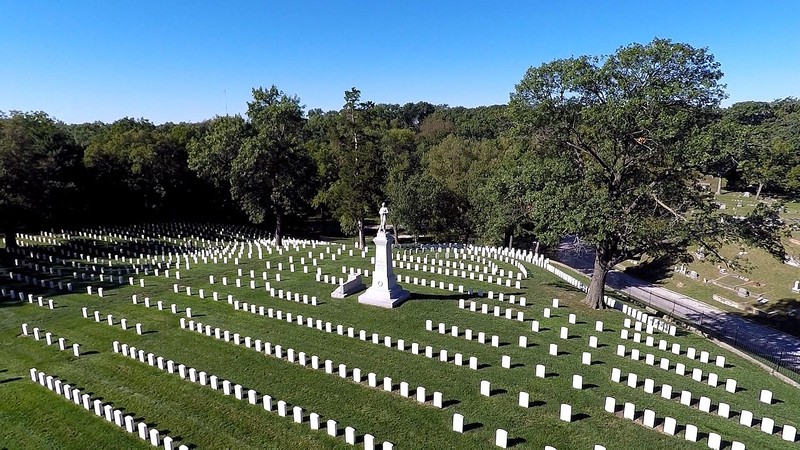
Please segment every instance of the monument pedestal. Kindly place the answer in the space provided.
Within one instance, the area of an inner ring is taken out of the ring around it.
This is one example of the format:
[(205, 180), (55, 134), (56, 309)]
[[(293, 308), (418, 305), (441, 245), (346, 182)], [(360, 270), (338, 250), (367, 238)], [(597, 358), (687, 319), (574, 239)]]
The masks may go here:
[(392, 262), (392, 250), (393, 236), (389, 233), (379, 231), (377, 236), (373, 240), (376, 246), (375, 265), (372, 284), (365, 292), (358, 297), (359, 303), (388, 308), (393, 308), (399, 306), (410, 296), (410, 293), (402, 288), (396, 281), (393, 271)]

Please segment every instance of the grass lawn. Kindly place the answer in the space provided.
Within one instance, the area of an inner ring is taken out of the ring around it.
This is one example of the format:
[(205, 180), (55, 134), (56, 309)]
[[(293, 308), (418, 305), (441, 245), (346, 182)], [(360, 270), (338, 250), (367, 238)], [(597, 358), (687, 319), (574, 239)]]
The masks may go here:
[[(355, 296), (340, 300), (329, 298), (335, 286), (315, 282), (314, 271), (341, 277), (341, 266), (372, 270), (369, 257), (347, 256), (347, 250), (331, 261), (340, 245), (302, 248), (249, 257), (246, 248), (239, 261), (199, 263), (180, 270), (180, 279), (152, 274), (129, 275), (146, 280), (144, 286), (72, 279), (72, 272), (100, 275), (101, 266), (108, 272), (109, 252), (113, 268), (124, 264), (113, 257), (125, 248), (138, 256), (146, 243), (117, 238), (116, 243), (83, 237), (80, 254), (97, 250), (98, 263), (70, 257), (65, 265), (49, 261), (47, 246), (26, 248), (25, 261), (64, 271), (62, 277), (41, 273), (41, 269), (13, 267), (13, 255), (4, 269), (43, 279), (75, 282), (75, 293), (67, 294), (30, 286), (3, 276), (0, 287), (53, 298), (56, 309), (2, 299), (0, 308), (0, 448), (147, 448), (149, 444), (31, 381), (27, 370), (35, 367), (132, 414), (184, 444), (198, 448), (348, 448), (342, 435), (346, 425), (400, 448), (493, 448), (496, 429), (503, 428), (518, 448), (590, 449), (595, 443), (611, 448), (707, 448), (707, 432), (719, 433), (726, 442), (741, 441), (750, 449), (791, 448), (796, 445), (738, 423), (738, 412), (744, 409), (775, 420), (777, 433), (784, 424), (799, 425), (800, 391), (768, 375), (752, 364), (695, 335), (669, 336), (659, 332), (653, 337), (682, 345), (681, 355), (619, 338), (625, 316), (617, 311), (592, 311), (580, 305), (581, 294), (531, 264), (519, 290), (469, 279), (396, 268), (395, 273), (528, 298), (528, 307), (473, 296), (470, 300), (525, 312), (524, 323), (458, 308), (458, 300), (468, 294), (402, 283), (415, 296), (400, 308), (389, 310), (359, 305)], [(306, 414), (302, 425), (261, 408), (111, 351), (114, 340), (224, 379), (303, 408)], [(186, 307), (192, 308), (192, 320), (318, 357), (361, 370), (363, 383), (343, 378), (179, 327)], [(639, 416), (649, 407), (660, 420), (667, 416), (699, 426), (701, 442), (695, 443), (657, 431), (603, 410), (606, 395), (635, 405)], [(367, 386), (366, 373), (401, 381), (444, 394), (444, 409), (401, 396), (397, 385), (392, 392)], [(228, 294), (238, 301), (333, 323), (333, 334), (236, 309), (226, 301)], [(736, 394), (675, 373), (676, 362), (718, 374), (721, 381), (735, 377), (740, 389)], [(22, 322), (82, 346), (80, 358), (21, 333)], [(271, 297), (264, 290), (263, 270), (272, 287), (318, 297), (318, 307)], [(731, 405), (732, 420), (697, 410), (700, 395)], [(728, 358), (726, 369), (689, 359), (684, 353), (688, 346)], [(309, 412), (339, 422), (339, 437), (309, 429)], [(674, 386), (672, 400), (643, 391), (645, 377)], [(409, 352), (413, 343), (449, 351), (448, 363)], [(637, 374), (641, 383), (635, 388), (611, 381), (612, 367)], [(498, 348), (463, 338), (467, 328), (501, 338)], [(455, 352), (478, 358), (480, 370), (453, 364)], [(462, 434), (451, 431), (453, 413), (463, 414), (468, 430)], [(561, 403), (571, 404), (576, 420), (570, 423), (558, 419)], [(438, 334), (438, 322), (459, 326), (459, 337)], [(384, 346), (383, 336), (405, 340), (406, 352)], [(771, 389), (778, 401), (770, 405), (758, 402), (760, 389)], [(115, 326), (94, 322), (92, 311), (114, 315)], [(358, 330), (380, 334), (380, 344), (358, 340)], [(144, 335), (120, 327), (119, 319), (144, 325)], [(694, 407), (678, 403), (681, 390), (692, 391)], [(550, 319), (542, 316), (553, 297), (562, 300)], [(491, 381), (493, 396), (483, 397), (478, 390), (482, 380)], [(356, 338), (336, 334), (336, 325), (356, 328)], [(144, 297), (167, 304), (164, 311), (142, 305)], [(530, 392), (530, 408), (517, 406), (520, 391)], [(583, 374), (584, 390), (572, 389), (572, 374)], [(86, 294), (87, 285), (105, 288), (104, 298)], [(582, 352), (592, 352), (593, 365), (581, 365)], [(535, 377), (536, 364), (546, 365), (547, 378)], [(670, 358), (670, 371), (658, 368), (660, 357)], [(512, 369), (501, 368), (501, 356), (511, 356)], [(626, 358), (615, 354), (620, 342), (629, 348)], [(656, 355), (655, 367), (643, 362), (646, 352)], [(500, 269), (518, 271), (512, 265), (492, 259)], [(641, 351), (642, 362), (630, 359), (631, 348)], [(569, 339), (558, 338), (561, 326), (569, 326)], [(251, 291), (249, 271), (253, 269), (258, 288)], [(587, 347), (591, 335), (598, 336), (599, 348)], [(184, 242), (178, 237), (157, 241), (164, 245)], [(558, 343), (558, 357), (548, 354), (550, 343)], [(531, 319), (540, 321), (540, 333), (531, 332)], [(519, 336), (528, 336), (528, 348), (518, 347)], [(605, 331), (595, 332), (595, 320), (604, 321)], [(578, 324), (568, 324), (569, 313), (577, 314)], [(299, 258), (304, 258), (310, 273), (303, 273)], [(276, 281), (277, 264), (282, 262), (281, 281)], [(425, 330), (425, 320), (433, 320), (434, 331)], [(433, 251), (413, 255), (442, 258)], [(313, 266), (307, 252), (312, 251), (319, 265)], [(289, 255), (293, 258), (296, 272), (289, 272)], [(168, 305), (176, 304), (180, 314), (171, 314)], [(90, 319), (82, 318), (83, 306), (88, 307)], [(241, 278), (243, 288), (235, 288), (234, 279)], [(173, 283), (179, 283), (180, 293), (173, 293)], [(73, 259), (85, 267), (72, 267)], [(218, 291), (220, 302), (210, 298)]]

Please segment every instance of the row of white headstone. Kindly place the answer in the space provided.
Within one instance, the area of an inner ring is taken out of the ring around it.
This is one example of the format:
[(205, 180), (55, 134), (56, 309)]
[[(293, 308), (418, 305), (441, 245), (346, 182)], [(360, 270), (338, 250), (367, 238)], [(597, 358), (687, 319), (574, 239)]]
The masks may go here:
[[(658, 343), (658, 349), (665, 351), (670, 347), (673, 354), (678, 355), (682, 354), (688, 358), (694, 360), (698, 360), (702, 363), (712, 364), (712, 359), (710, 353), (706, 351), (700, 351), (698, 356), (697, 348), (691, 347), (687, 347), (685, 353), (681, 353), (681, 347), (680, 343), (674, 342), (670, 344), (670, 341), (661, 338)], [(641, 341), (642, 322), (635, 321), (635, 329), (637, 332), (633, 333), (632, 338), (634, 342), (640, 343)], [(721, 368), (726, 368), (726, 358), (722, 355), (717, 355), (713, 360), (713, 364)], [(645, 345), (651, 347), (655, 347), (655, 338), (651, 335), (645, 337)], [(620, 338), (626, 341), (630, 337), (627, 329), (620, 330)], [(630, 319), (626, 318), (624, 324), (626, 328), (630, 328)]]
[[(72, 283), (66, 283), (66, 287), (63, 281), (55, 282), (51, 280), (32, 278), (28, 276), (24, 276), (20, 273), (8, 272), (9, 279), (10, 279), (30, 285), (38, 288), (65, 291), (72, 292)], [(3, 288), (2, 297), (6, 297), (6, 290)], [(58, 274), (59, 276), (61, 272), (59, 268)], [(9, 296), (14, 297), (14, 293)]]
[[(513, 283), (514, 288), (521, 289), (521, 281), (515, 281), (510, 278), (503, 278), (499, 276), (487, 275), (483, 273), (477, 273), (473, 271), (461, 270), (453, 269), (452, 274), (450, 269), (441, 267), (435, 268), (432, 266), (423, 265), (422, 267), (415, 263), (412, 268), (412, 264), (398, 260), (396, 268), (404, 270), (421, 271), (427, 273), (449, 276), (458, 277), (465, 279), (469, 278), (470, 280), (494, 284), (511, 288)], [(484, 267), (485, 272), (489, 269)]]
[[(415, 257), (406, 251), (396, 251), (396, 261), (406, 263), (415, 264), (414, 270), (420, 271), (419, 264), (426, 268), (429, 264), (431, 267), (438, 266), (442, 268), (450, 268), (470, 272), (497, 275), (503, 277), (514, 278), (513, 272), (509, 270), (507, 273), (504, 269), (498, 267), (496, 263), (486, 259), (486, 257), (477, 257), (477, 255), (466, 251), (465, 255), (470, 256), (469, 261), (477, 262), (475, 265), (463, 262), (467, 260), (463, 257), (461, 261), (452, 261), (448, 258), (439, 258), (434, 257), (429, 259), (428, 255)], [(522, 280), (521, 273), (517, 273), (517, 279)], [(427, 268), (422, 271), (428, 272)], [(447, 257), (451, 254), (447, 253)]]
[[(529, 306), (526, 298), (521, 296), (517, 298), (516, 294), (508, 294), (507, 298), (506, 300), (506, 295), (502, 292), (498, 292), (495, 296), (495, 292), (490, 290), (487, 294), (487, 298), (490, 300), (497, 300), (501, 302), (507, 301), (512, 304), (517, 304), (520, 306)], [(483, 297), (480, 294), (479, 297)]]
[[(679, 428), (677, 422), (674, 418), (667, 416), (664, 419), (662, 430), (666, 434), (675, 436)], [(645, 409), (642, 414), (642, 425), (648, 428), (655, 428), (657, 416), (653, 410)], [(693, 442), (697, 442), (699, 437), (698, 426), (686, 423), (684, 427), (684, 439)], [(639, 417), (636, 410), (635, 404), (628, 402), (623, 404), (622, 413), (622, 417), (629, 420), (634, 421)], [(708, 432), (708, 447), (714, 450), (720, 450), (722, 447), (722, 439), (720, 435), (713, 432)], [(616, 399), (612, 397), (606, 397), (605, 400), (604, 410), (609, 413), (616, 414), (617, 410)], [(741, 442), (733, 441), (731, 444), (731, 450), (744, 450), (745, 446)]]
[(37, 296), (36, 303), (34, 300), (33, 294), (26, 294), (21, 291), (17, 292), (12, 289), (7, 291), (4, 287), (0, 292), (0, 297), (7, 297), (13, 299), (19, 299), (19, 301), (25, 301), (26, 297), (28, 302), (32, 304), (37, 303), (42, 307), (47, 307), (52, 310), (55, 309), (55, 304), (53, 300), (48, 298), (45, 302), (44, 296)]
[[(271, 285), (268, 281), (265, 285), (266, 292), (273, 298), (284, 299), (288, 301), (293, 301), (297, 303), (301, 303), (308, 305), (317, 306), (318, 304), (317, 297), (290, 291), (289, 290), (277, 289), (271, 286)], [(186, 295), (191, 296), (193, 295), (193, 288), (189, 286), (185, 286), (184, 288)], [(201, 299), (205, 299), (206, 297), (204, 289), (198, 289), (197, 294)], [(219, 301), (219, 293), (216, 291), (212, 291), (212, 299), (215, 301)], [(180, 293), (180, 288), (178, 284), (173, 284), (173, 293)], [(250, 289), (254, 290), (257, 289), (255, 281), (251, 281)], [(231, 302), (232, 295), (228, 295), (229, 303)]]
[[(341, 325), (335, 325), (330, 322), (324, 322), (320, 319), (298, 315), (288, 312), (284, 314), (283, 311), (270, 308), (266, 310), (266, 317), (272, 318), (294, 324), (329, 333), (335, 333), (341, 336), (346, 336), (350, 338), (357, 338), (365, 342), (371, 342), (375, 344), (382, 344), (388, 348), (395, 348), (400, 351), (409, 351), (404, 339), (395, 340), (389, 335), (381, 337), (378, 333), (370, 334), (364, 330), (359, 330), (357, 336), (354, 328)], [(438, 360), (442, 362), (450, 362), (449, 353), (445, 348), (436, 353), (432, 346), (426, 346), (423, 354), (419, 343), (413, 342), (410, 346), (410, 352), (415, 355), (424, 355), (429, 358), (434, 358), (434, 355), (438, 355)], [(476, 357), (463, 355), (456, 352), (452, 362), (457, 365), (468, 365), (470, 369), (475, 370), (480, 368)], [(253, 314), (264, 315), (264, 308), (260, 307), (257, 313), (254, 306), (249, 310), (242, 310)]]
[[(484, 303), (482, 304), (474, 301), (470, 301), (468, 310), (472, 312), (479, 312), (483, 314), (492, 314), (496, 317), (503, 317), (509, 320), (514, 320), (522, 322), (525, 320), (524, 316), (524, 312), (515, 310), (511, 308), (507, 308), (503, 309), (499, 306), (491, 305)], [(468, 309), (464, 299), (460, 299), (458, 305), (459, 309)]]
[(623, 313), (647, 325), (647, 330), (648, 334), (653, 334), (654, 331), (659, 331), (670, 335), (671, 336), (676, 336), (677, 331), (677, 327), (647, 313), (627, 304), (622, 304), (621, 309)]
[[(712, 400), (708, 397), (702, 396), (698, 399), (697, 407), (701, 412), (711, 413), (713, 405)], [(716, 408), (717, 415), (727, 419), (731, 419), (731, 408), (729, 404), (720, 401)], [(746, 410), (742, 410), (739, 414), (740, 418), (739, 423), (748, 427), (752, 427), (753, 419), (753, 412)], [(773, 434), (775, 425), (773, 419), (764, 416), (761, 420), (761, 430), (769, 434)], [(691, 391), (682, 390), (678, 398), (680, 404), (687, 406), (692, 406), (693, 402), (693, 397)], [(783, 435), (784, 439), (794, 442), (796, 435), (796, 427), (786, 424), (783, 428)], [(662, 384), (660, 388), (660, 394), (662, 398), (669, 399), (673, 399), (673, 387), (668, 384)], [(633, 373), (628, 373), (626, 379), (626, 384), (632, 388), (637, 388), (639, 383), (637, 374)], [(655, 381), (649, 378), (645, 378), (643, 388), (646, 393), (655, 394)], [(622, 372), (617, 368), (613, 368), (611, 378), (613, 382), (621, 383)], [(767, 400), (771, 401), (772, 393), (767, 390), (762, 390), (761, 395), (761, 401)]]
[[(335, 365), (332, 360), (321, 360), (319, 356), (296, 351), (292, 348), (284, 349), (280, 344), (273, 344), (268, 341), (263, 342), (259, 339), (254, 339), (249, 336), (242, 337), (239, 333), (233, 333), (229, 330), (222, 330), (217, 327), (212, 329), (210, 325), (190, 321), (186, 323), (182, 317), (180, 327), (192, 331), (239, 345), (243, 345), (260, 353), (317, 370), (323, 370), (329, 374), (338, 374), (339, 378), (348, 379), (351, 375), (353, 382), (361, 384), (365, 382), (360, 368), (354, 368), (350, 372), (345, 364)], [(411, 394), (410, 383), (402, 381), (399, 385), (399, 392), (401, 396), (415, 399), (422, 404), (428, 401), (427, 389), (420, 385), (414, 390), (415, 394)], [(389, 377), (381, 377), (371, 372), (367, 374), (366, 381), (369, 386), (374, 388), (378, 387), (378, 380), (382, 378), (383, 390), (390, 392), (394, 391), (393, 379)], [(442, 392), (434, 391), (432, 395), (433, 407), (444, 408), (444, 401)]]
[[(107, 314), (104, 320), (101, 316), (101, 313), (96, 310), (93, 313), (93, 317), (96, 323), (104, 322), (111, 326), (116, 325), (113, 314)], [(130, 329), (127, 318), (121, 318), (119, 322), (120, 327), (124, 330)], [(143, 335), (143, 325), (140, 323), (135, 323), (133, 329), (135, 329), (138, 335)], [(82, 307), (82, 314), (83, 318), (89, 319), (88, 307)]]
[[(275, 399), (268, 395), (260, 396), (258, 392), (252, 389), (247, 389), (242, 386), (206, 373), (197, 369), (180, 364), (176, 365), (174, 361), (149, 353), (144, 357), (144, 351), (115, 341), (113, 347), (115, 352), (171, 374), (176, 374), (182, 379), (218, 390), (222, 391), (224, 395), (245, 401), (252, 405), (263, 405), (264, 411), (273, 412), (273, 403)], [(291, 417), (295, 423), (305, 423), (305, 411), (299, 406), (290, 407), (289, 403), (283, 400), (277, 400), (275, 412), (282, 417)], [(311, 412), (308, 419), (311, 430), (321, 430), (321, 415)], [(355, 445), (357, 440), (356, 430), (352, 427), (346, 427), (344, 437), (348, 444)], [(327, 433), (335, 438), (338, 434), (338, 422), (332, 419), (327, 421), (326, 427)], [(372, 435), (366, 434), (364, 438), (365, 447), (375, 449), (375, 441)], [(393, 449), (394, 444), (385, 441), (382, 445), (382, 449), (387, 450)]]
[[(500, 339), (498, 335), (487, 336), (486, 332), (480, 331), (475, 334), (472, 329), (465, 329), (463, 337), (467, 340), (471, 340), (476, 339), (478, 343), (484, 344), (488, 344), (494, 347), (500, 347)], [(454, 325), (449, 327), (444, 323), (438, 323), (438, 332), (441, 334), (446, 334), (455, 337), (460, 337), (461, 335), (459, 327)], [(432, 320), (426, 320), (425, 325), (426, 331), (434, 331)]]
[[(684, 363), (676, 363), (675, 368), (675, 374), (683, 376), (689, 376), (693, 380), (697, 382), (703, 383), (705, 377), (705, 383), (712, 387), (721, 387), (719, 374), (713, 372), (708, 372), (706, 378), (701, 368), (688, 369)], [(667, 358), (660, 358), (658, 367), (655, 363), (655, 355), (648, 353), (644, 357), (645, 364), (662, 369), (666, 371), (670, 371), (670, 360)], [(725, 380), (724, 387), (729, 393), (737, 393), (737, 379), (729, 378)], [(628, 356), (625, 345), (619, 343), (617, 347), (616, 355), (624, 358)], [(641, 352), (637, 349), (632, 349), (630, 353), (630, 359), (634, 361), (641, 361)]]
[[(129, 414), (123, 415), (123, 409), (115, 409), (109, 404), (103, 405), (100, 399), (92, 400), (90, 395), (83, 393), (78, 389), (72, 387), (53, 376), (48, 375), (31, 367), (30, 372), (31, 380), (59, 395), (63, 396), (77, 405), (81, 405), (88, 411), (93, 411), (98, 417), (102, 417), (130, 433), (135, 434), (155, 447), (161, 447), (165, 450), (174, 450), (173, 438), (163, 435), (158, 429), (148, 429), (146, 422), (142, 420), (137, 423), (135, 417)], [(188, 445), (181, 445), (177, 450), (189, 450)]]
[(33, 304), (37, 304), (41, 307), (46, 307), (51, 310), (54, 310), (56, 305), (52, 299), (45, 300), (43, 296), (38, 296), (36, 302), (34, 301), (33, 294), (27, 294), (28, 303)]
[[(188, 317), (192, 317), (192, 311), (190, 307), (186, 307), (185, 310), (181, 311), (178, 305), (173, 303), (169, 305), (169, 309), (165, 309), (166, 307), (165, 303), (159, 300), (155, 304), (156, 308), (160, 311), (168, 310), (173, 314), (178, 314), (184, 312)], [(143, 300), (142, 305), (148, 308), (154, 306), (149, 297), (145, 297)], [(131, 296), (132, 304), (136, 305), (140, 304), (137, 293)]]
[[(21, 326), (23, 336), (27, 336), (32, 335), (36, 341), (42, 340), (42, 333), (40, 329), (36, 327), (29, 331), (29, 325), (24, 322)], [(45, 342), (48, 346), (53, 345), (54, 341), (53, 333), (47, 332), (43, 334)], [(58, 338), (59, 351), (65, 351), (67, 348), (67, 340), (64, 338)], [(72, 344), (72, 347), (74, 357), (79, 357), (81, 353), (80, 349), (81, 345), (77, 343)]]

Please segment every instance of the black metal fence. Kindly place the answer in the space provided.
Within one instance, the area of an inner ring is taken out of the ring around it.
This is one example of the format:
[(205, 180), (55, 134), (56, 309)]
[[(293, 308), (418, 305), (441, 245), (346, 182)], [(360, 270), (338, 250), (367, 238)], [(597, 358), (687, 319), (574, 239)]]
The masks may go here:
[[(682, 324), (687, 327), (695, 328), (712, 337), (751, 355), (772, 369), (790, 378), (796, 382), (800, 382), (800, 350), (795, 346), (778, 344), (759, 334), (753, 333), (736, 326), (726, 327), (724, 323), (720, 325), (720, 313), (712, 314), (677, 302), (673, 299), (661, 296), (634, 286), (630, 288), (614, 291), (620, 294), (624, 294), (627, 300), (660, 312), (675, 322)], [(632, 289), (636, 289), (636, 294), (630, 293)], [(773, 330), (777, 333), (784, 333), (777, 330)]]

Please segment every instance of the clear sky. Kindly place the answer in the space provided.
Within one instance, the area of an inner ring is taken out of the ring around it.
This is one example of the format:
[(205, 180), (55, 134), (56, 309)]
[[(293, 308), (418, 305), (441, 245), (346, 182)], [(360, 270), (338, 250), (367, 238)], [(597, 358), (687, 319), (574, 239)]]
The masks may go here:
[(505, 103), (527, 68), (559, 58), (588, 54), (612, 54), (618, 47), (659, 37), (708, 48), (722, 65), (730, 103), (747, 100), (771, 100), (789, 96), (800, 97), (800, 1), (661, 1), (639, 0), (528, 1), (344, 0), (218, 1), (138, 0), (134, 1), (0, 0), (0, 110), (44, 111), (65, 122), (112, 121), (123, 117), (146, 118), (156, 123), (205, 120), (219, 114), (244, 112), (252, 87), (276, 85), (282, 90), (299, 96), (307, 108), (340, 109), (344, 91), (354, 86), (362, 90), (362, 99), (383, 103), (426, 101), (436, 104), (471, 106)]

